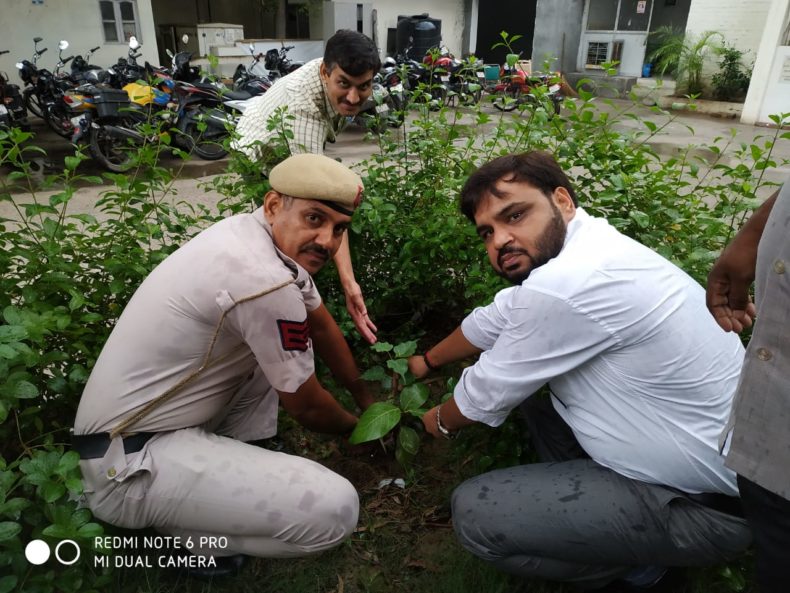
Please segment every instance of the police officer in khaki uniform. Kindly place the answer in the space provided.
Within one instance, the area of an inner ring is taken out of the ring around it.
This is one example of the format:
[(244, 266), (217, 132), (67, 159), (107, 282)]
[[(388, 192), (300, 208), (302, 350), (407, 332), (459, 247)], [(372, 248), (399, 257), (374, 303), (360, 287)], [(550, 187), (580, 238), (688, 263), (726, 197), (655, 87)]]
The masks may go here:
[[(302, 556), (336, 546), (353, 532), (358, 518), (358, 496), (351, 483), (315, 462), (291, 455), (267, 450), (245, 443), (276, 434), (278, 404), (306, 428), (324, 433), (349, 434), (358, 418), (341, 407), (315, 377), (314, 349), (363, 410), (372, 402), (342, 334), (323, 304), (311, 277), (334, 255), (362, 195), (362, 179), (343, 165), (322, 155), (302, 154), (288, 158), (270, 172), (271, 187), (260, 210), (228, 218), (206, 229), (163, 261), (145, 280), (127, 305), (98, 359), (84, 391), (75, 420), (74, 448), (80, 453), (86, 504), (100, 520), (125, 528), (151, 528), (190, 542), (192, 554), (218, 562), (237, 554), (270, 557)], [(228, 539), (221, 545), (199, 545), (202, 535)]]

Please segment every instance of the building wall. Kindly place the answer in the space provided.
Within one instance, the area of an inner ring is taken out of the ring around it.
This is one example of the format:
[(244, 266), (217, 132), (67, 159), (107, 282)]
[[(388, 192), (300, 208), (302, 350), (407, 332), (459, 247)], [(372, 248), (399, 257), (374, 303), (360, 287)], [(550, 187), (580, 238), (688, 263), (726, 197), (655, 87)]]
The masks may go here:
[[(47, 47), (48, 51), (39, 59), (39, 66), (52, 70), (57, 61), (57, 46), (60, 39), (69, 40), (70, 46), (64, 53), (64, 57), (74, 54), (83, 54), (99, 44), (100, 48), (92, 57), (91, 62), (103, 66), (108, 66), (116, 62), (119, 57), (125, 57), (128, 50), (127, 43), (104, 43), (102, 24), (98, 0), (43, 0), (43, 4), (34, 4), (29, 0), (2, 0), (2, 19), (0, 23), (0, 49), (8, 49), (11, 53), (0, 56), (0, 70), (7, 73), (12, 83), (21, 84), (15, 64), (23, 59), (31, 59), (33, 52), (33, 37), (43, 37), (39, 47)], [(139, 61), (147, 60), (153, 63), (158, 62), (157, 48), (150, 0), (136, 0), (142, 56)]]
[(585, 0), (570, 0), (560, 3), (550, 0), (538, 0), (537, 5), (532, 54), (533, 67), (540, 69), (544, 60), (549, 56), (556, 58), (552, 65), (551, 69), (566, 72), (576, 71), (577, 56), (581, 37)]
[(720, 32), (728, 43), (747, 53), (745, 58), (748, 63), (754, 61), (761, 39), (772, 0), (693, 0), (690, 7), (686, 28), (687, 32), (697, 35), (710, 30)]
[(373, 9), (377, 11), (377, 40), (383, 56), (385, 53), (388, 28), (396, 28), (398, 15), (407, 16), (428, 13), (430, 17), (441, 20), (441, 27), (442, 43), (448, 47), (451, 52), (460, 57), (463, 53), (462, 43), (465, 17), (463, 0), (433, 0), (429, 2), (410, 0), (402, 0), (398, 2), (373, 2)]

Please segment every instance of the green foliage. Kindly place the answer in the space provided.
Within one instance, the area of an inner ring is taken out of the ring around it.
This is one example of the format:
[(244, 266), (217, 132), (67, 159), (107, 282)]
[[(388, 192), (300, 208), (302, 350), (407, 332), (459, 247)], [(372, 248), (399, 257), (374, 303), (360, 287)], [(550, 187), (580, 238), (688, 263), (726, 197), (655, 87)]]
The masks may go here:
[(751, 70), (746, 68), (742, 62), (743, 52), (725, 42), (718, 52), (721, 59), (719, 63), (719, 72), (713, 74), (711, 80), (714, 91), (714, 95), (716, 99), (728, 101), (742, 99), (748, 89), (751, 77)]
[(710, 54), (718, 52), (721, 46), (722, 35), (715, 31), (707, 31), (696, 37), (687, 35), (683, 32), (675, 30), (670, 26), (662, 26), (650, 34), (657, 47), (647, 58), (656, 65), (656, 71), (662, 74), (668, 73), (676, 77), (678, 92), (691, 95), (699, 95), (704, 91), (703, 76), (703, 69)]
[[(766, 193), (765, 170), (786, 166), (773, 149), (790, 134), (781, 130), (789, 115), (772, 116), (777, 128), (748, 144), (734, 144), (734, 134), (705, 147), (691, 147), (670, 156), (657, 155), (649, 143), (678, 117), (656, 109), (648, 120), (640, 117), (634, 105), (606, 104), (582, 89), (577, 101), (566, 101), (561, 116), (554, 117), (544, 108), (526, 103), (510, 114), (494, 114), (482, 106), (456, 111), (413, 100), (408, 131), (381, 135), (376, 153), (357, 167), (365, 181), (366, 197), (352, 223), (350, 238), (356, 274), (383, 341), (373, 347), (366, 379), (379, 382), (387, 396), (359, 424), (359, 441), (383, 437), (397, 425), (396, 457), (406, 465), (419, 454), (422, 415), (432, 394), (409, 374), (406, 359), (417, 349), (415, 338), (444, 336), (473, 307), (488, 303), (504, 282), (494, 275), (472, 225), (459, 212), (456, 198), (468, 175), (481, 164), (501, 154), (537, 149), (550, 150), (571, 176), (582, 206), (592, 214), (607, 217), (618, 229), (668, 257), (702, 283), (716, 255)], [(168, 137), (151, 133), (126, 174), (105, 174), (102, 179), (80, 176), (81, 152), (67, 158), (63, 173), (44, 180), (51, 191), (45, 196), (36, 186), (29, 159), (42, 153), (30, 145), (30, 135), (14, 130), (0, 133), (0, 165), (14, 169), (0, 180), (0, 197), (16, 214), (0, 223), (0, 491), (0, 590), (39, 592), (107, 591), (105, 570), (81, 564), (64, 571), (55, 565), (33, 572), (23, 556), (23, 544), (37, 537), (52, 543), (68, 535), (85, 550), (102, 528), (74, 503), (81, 494), (78, 469), (66, 446), (80, 393), (115, 320), (143, 278), (174, 249), (221, 216), (254, 208), (269, 187), (256, 164), (236, 154), (230, 161), (231, 174), (213, 184), (228, 197), (216, 213), (201, 205), (178, 202), (173, 183), (179, 173), (158, 166), (160, 153), (171, 150)], [(509, 422), (495, 431), (472, 426), (454, 443), (465, 467), (474, 473), (519, 462), (525, 454), (518, 424)], [(316, 279), (326, 302), (346, 331), (350, 326), (337, 279), (329, 268)], [(97, 201), (95, 214), (74, 213), (71, 203), (79, 184), (110, 184)], [(270, 122), (288, 139), (288, 115)], [(432, 395), (452, 389), (450, 382)]]
[[(82, 492), (77, 454), (68, 450), (69, 433), (83, 386), (115, 320), (143, 278), (162, 260), (200, 228), (219, 218), (204, 206), (175, 203), (174, 172), (158, 165), (162, 151), (170, 151), (169, 136), (151, 133), (152, 141), (137, 148), (127, 174), (105, 174), (103, 179), (81, 176), (78, 169), (85, 156), (80, 152), (66, 158), (63, 172), (43, 179), (49, 193), (43, 195), (34, 182), (31, 159), (39, 154), (29, 133), (14, 130), (0, 133), (0, 164), (13, 170), (0, 179), (0, 199), (16, 212), (12, 219), (0, 219), (0, 315), (0, 575), (0, 590), (10, 587), (32, 593), (102, 591), (108, 581), (108, 569), (94, 567), (87, 559), (94, 537), (103, 534), (103, 526), (91, 521), (90, 511), (75, 509)], [(52, 560), (43, 568), (34, 572), (22, 553), (27, 542), (38, 537), (53, 546), (63, 539), (72, 539), (81, 547), (83, 560), (67, 568)], [(112, 183), (96, 203), (96, 214), (73, 213), (69, 207), (79, 184)]]
[[(401, 465), (408, 468), (419, 451), (421, 426), (419, 420), (427, 410), (423, 407), (430, 397), (430, 391), (426, 384), (417, 382), (408, 368), (408, 358), (416, 353), (417, 341), (408, 341), (395, 345), (385, 342), (378, 342), (371, 347), (375, 352), (389, 356), (383, 363), (372, 367), (361, 376), (366, 380), (379, 382), (383, 392), (389, 391), (388, 399), (373, 404), (362, 414), (356, 427), (349, 438), (350, 443), (357, 444), (383, 438), (400, 424), (396, 445), (395, 456)], [(404, 421), (407, 416), (417, 418), (411, 427)]]

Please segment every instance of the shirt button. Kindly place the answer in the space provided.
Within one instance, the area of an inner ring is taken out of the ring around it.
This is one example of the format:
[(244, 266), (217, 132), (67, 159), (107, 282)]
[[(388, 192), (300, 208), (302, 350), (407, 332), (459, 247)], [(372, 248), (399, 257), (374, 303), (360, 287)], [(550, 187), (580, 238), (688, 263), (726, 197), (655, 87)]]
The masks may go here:
[(768, 349), (764, 348), (758, 348), (757, 352), (757, 356), (759, 360), (764, 361), (768, 361), (772, 359), (772, 354)]
[(107, 472), (107, 476), (110, 478), (114, 478), (117, 474), (117, 473), (114, 467), (111, 467)]
[(780, 260), (776, 260), (773, 265), (773, 269), (775, 273), (780, 274), (784, 274), (786, 269), (786, 266), (784, 261)]

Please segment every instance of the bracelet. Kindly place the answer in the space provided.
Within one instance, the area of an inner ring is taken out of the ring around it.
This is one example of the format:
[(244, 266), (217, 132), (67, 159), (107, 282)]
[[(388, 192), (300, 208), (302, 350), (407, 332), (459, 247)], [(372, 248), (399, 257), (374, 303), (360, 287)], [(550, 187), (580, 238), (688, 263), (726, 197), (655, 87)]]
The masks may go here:
[(432, 371), (437, 371), (440, 367), (440, 365), (436, 365), (432, 363), (429, 359), (428, 355), (428, 351), (427, 351), (423, 354), (423, 358), (427, 368)]
[(440, 406), (438, 406), (436, 416), (437, 424), (437, 428), (440, 433), (444, 438), (449, 440), (455, 438), (456, 434), (452, 432), (446, 427), (442, 424), (440, 414)]

